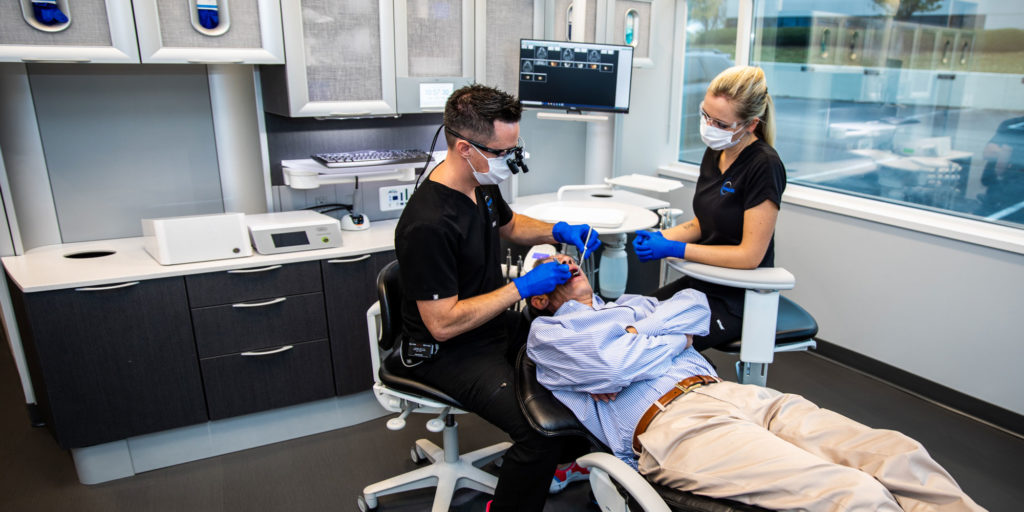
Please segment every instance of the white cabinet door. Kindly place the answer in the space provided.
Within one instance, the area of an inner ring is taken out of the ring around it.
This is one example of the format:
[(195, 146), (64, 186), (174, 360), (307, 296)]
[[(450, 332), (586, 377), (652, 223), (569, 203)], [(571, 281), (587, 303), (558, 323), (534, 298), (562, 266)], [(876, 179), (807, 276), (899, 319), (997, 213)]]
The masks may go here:
[(0, 5), (0, 62), (84, 62), (107, 63), (138, 63), (139, 59), (131, 3), (126, 0), (86, 1), (58, 0), (57, 5), (67, 17), (67, 22), (45, 25), (35, 18), (30, 0), (5, 0)]
[(284, 64), (284, 53), (279, 0), (220, 0), (216, 2), (218, 19), (216, 25), (208, 28), (201, 25), (196, 4), (212, 4), (203, 0), (133, 0), (141, 59), (145, 63), (207, 63)]
[(395, 37), (397, 104), (399, 113), (442, 112), (447, 95), (453, 90), (471, 83), (474, 78), (474, 28), (475, 18), (474, 0), (395, 0)]
[(544, 22), (543, 0), (477, 0), (476, 9), (477, 25), (476, 42), (476, 70), (478, 82), (500, 89), (512, 94), (518, 94), (518, 85), (520, 54), (520, 38), (542, 38)]
[(394, 30), (394, 10), (392, 0), (282, 0), (282, 18), (284, 30), (286, 66), (262, 66), (261, 77), (265, 110), (293, 117), (356, 117), (396, 113)]

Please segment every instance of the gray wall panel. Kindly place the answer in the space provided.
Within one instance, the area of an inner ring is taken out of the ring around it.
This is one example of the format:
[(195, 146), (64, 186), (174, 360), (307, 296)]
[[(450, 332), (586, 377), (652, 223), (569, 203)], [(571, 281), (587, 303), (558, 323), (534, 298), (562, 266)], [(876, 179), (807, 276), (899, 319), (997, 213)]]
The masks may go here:
[(141, 236), (141, 218), (223, 212), (206, 68), (202, 66), (118, 65), (33, 65), (28, 68), (41, 136), (63, 242)]

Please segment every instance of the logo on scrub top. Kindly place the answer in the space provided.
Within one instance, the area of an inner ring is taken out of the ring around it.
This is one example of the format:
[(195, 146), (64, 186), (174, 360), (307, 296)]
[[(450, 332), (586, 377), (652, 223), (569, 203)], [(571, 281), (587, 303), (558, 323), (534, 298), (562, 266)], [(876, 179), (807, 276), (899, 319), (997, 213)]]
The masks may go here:
[(492, 220), (492, 227), (496, 227), (496, 220), (493, 220), (494, 216), (493, 205), (493, 199), (489, 196), (485, 196), (485, 202), (487, 209), (488, 213), (488, 217)]
[(720, 195), (723, 196), (729, 194), (735, 193), (735, 189), (731, 181), (726, 181), (721, 187), (720, 191)]

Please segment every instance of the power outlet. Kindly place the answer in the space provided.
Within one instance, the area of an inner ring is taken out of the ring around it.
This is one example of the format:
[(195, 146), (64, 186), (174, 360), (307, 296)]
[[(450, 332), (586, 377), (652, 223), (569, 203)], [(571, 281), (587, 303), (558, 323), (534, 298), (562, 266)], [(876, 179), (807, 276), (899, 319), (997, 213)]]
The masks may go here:
[(379, 191), (380, 209), (382, 212), (400, 210), (404, 209), (414, 189), (414, 184), (407, 184), (403, 185), (394, 185), (381, 187)]

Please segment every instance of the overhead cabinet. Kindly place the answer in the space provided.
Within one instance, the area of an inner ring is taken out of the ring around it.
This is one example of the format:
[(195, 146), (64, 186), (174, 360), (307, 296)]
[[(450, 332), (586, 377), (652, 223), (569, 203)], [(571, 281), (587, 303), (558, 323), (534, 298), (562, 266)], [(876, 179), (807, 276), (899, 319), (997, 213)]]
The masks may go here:
[[(0, 5), (0, 61), (12, 62), (151, 63), (219, 63), (282, 64), (284, 59), (279, 0), (121, 0), (91, 1), (57, 0), (57, 7), (67, 21), (48, 20), (45, 24), (36, 16), (31, 0), (9, 0)], [(209, 5), (216, 4), (216, 8), (201, 16), (198, 4)]]
[(282, 115), (297, 117), (356, 117), (396, 113), (394, 31), (394, 10), (392, 0), (282, 0), (282, 19), (284, 30), (286, 67), (262, 67), (261, 74), (265, 110)]
[(397, 100), (399, 113), (442, 112), (445, 101), (452, 91), (473, 82), (475, 73), (473, 45), (475, 14), (474, 0), (395, 0), (395, 36)]
[[(133, 0), (141, 62), (146, 63), (191, 63), (214, 64), (227, 63), (284, 64), (284, 53), (281, 24), (280, 4), (278, 0), (219, 0), (215, 2), (204, 0)], [(211, 23), (208, 14), (204, 25), (197, 5), (216, 4), (216, 23)]]
[(476, 81), (515, 92), (518, 84), (519, 38), (541, 37), (544, 24), (543, 0), (282, 0), (282, 11), (287, 66), (261, 68), (264, 106), (268, 112), (291, 117), (329, 117), (338, 118), (442, 111), (445, 99), (455, 89)]
[(123, 0), (89, 1), (58, 0), (57, 5), (68, 21), (46, 24), (37, 20), (30, 0), (8, 0), (0, 4), (0, 62), (84, 62), (107, 63), (139, 63), (139, 54), (131, 3)]

